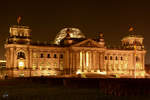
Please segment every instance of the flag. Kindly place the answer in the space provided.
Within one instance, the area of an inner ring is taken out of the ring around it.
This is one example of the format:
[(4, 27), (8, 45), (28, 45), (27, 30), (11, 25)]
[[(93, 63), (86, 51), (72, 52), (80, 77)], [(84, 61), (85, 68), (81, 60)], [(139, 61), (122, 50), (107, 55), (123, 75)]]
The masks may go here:
[(131, 27), (129, 28), (129, 32), (131, 32), (135, 29), (132, 27)]
[(20, 24), (21, 18), (21, 16), (18, 16), (17, 21), (18, 24)]

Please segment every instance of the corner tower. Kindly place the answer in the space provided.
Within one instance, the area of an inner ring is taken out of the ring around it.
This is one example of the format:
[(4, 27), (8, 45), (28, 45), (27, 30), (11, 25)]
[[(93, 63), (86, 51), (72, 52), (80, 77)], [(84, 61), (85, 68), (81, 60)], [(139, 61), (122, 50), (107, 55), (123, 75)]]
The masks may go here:
[(123, 46), (127, 49), (134, 49), (135, 45), (136, 47), (136, 49), (139, 50), (144, 50), (143, 40), (144, 38), (140, 35), (136, 35), (136, 30), (135, 26), (129, 26), (129, 36), (124, 37), (121, 41), (122, 41), (122, 46)]
[(18, 25), (14, 25), (10, 27), (9, 32), (8, 38), (5, 44), (5, 51), (6, 63), (7, 73), (9, 77), (17, 77), (22, 76), (26, 75), (24, 76), (29, 76), (29, 72), (30, 70), (29, 66), (30, 60), (30, 55), (31, 55), (29, 47), (30, 47), (31, 40), (31, 36), (30, 32), (31, 32), (30, 28), (28, 26), (24, 26), (20, 25), (18, 20), (17, 19)]
[(31, 32), (30, 28), (28, 26), (14, 25), (15, 26), (11, 26), (9, 30), (9, 35), (7, 43), (10, 44), (30, 44), (31, 40), (31, 36), (30, 32)]

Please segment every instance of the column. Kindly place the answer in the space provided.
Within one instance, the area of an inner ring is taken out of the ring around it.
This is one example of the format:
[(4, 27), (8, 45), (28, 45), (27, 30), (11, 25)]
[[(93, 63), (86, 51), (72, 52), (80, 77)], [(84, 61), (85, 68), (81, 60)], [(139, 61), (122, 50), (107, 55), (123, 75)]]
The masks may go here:
[(28, 50), (23, 51), (25, 52), (25, 59), (26, 57), (25, 62), (25, 67), (28, 68), (29, 68), (28, 64), (29, 65), (30, 53)]
[(143, 63), (142, 67), (144, 68), (141, 69), (145, 69), (145, 54), (143, 53), (142, 55), (143, 59)]
[(104, 65), (105, 61), (104, 63), (104, 53), (101, 53), (100, 58), (101, 56), (100, 61), (101, 66), (100, 69), (102, 71), (106, 71), (106, 69)]
[(113, 60), (112, 58), (113, 62), (113, 72), (115, 72), (116, 71), (115, 64), (116, 59), (114, 58), (116, 57), (114, 53), (112, 56)]
[(63, 54), (59, 52), (57, 54), (58, 57), (57, 62), (58, 66), (58, 70), (60, 70), (60, 54)]
[(14, 68), (16, 68), (18, 64), (17, 63), (17, 53), (15, 48), (13, 55), (14, 53)]
[(77, 71), (80, 67), (80, 56), (79, 53), (80, 55), (79, 51), (76, 51), (76, 69)]
[(13, 64), (13, 60), (14, 58), (13, 57), (14, 53), (13, 52), (13, 48), (10, 48), (10, 59), (11, 57), (10, 62), (10, 67), (13, 68), (14, 68)]
[(89, 51), (89, 64), (88, 71), (91, 71), (91, 51)]
[(118, 62), (117, 71), (120, 71), (121, 61), (121, 57), (119, 53), (118, 58)]
[(82, 70), (84, 73), (85, 63), (85, 51), (83, 51), (82, 54)]
[(95, 70), (96, 72), (99, 68), (99, 54), (96, 50), (95, 55)]
[(110, 70), (110, 54), (107, 54), (107, 71), (109, 74)]
[(30, 51), (30, 55), (29, 56), (30, 58), (29, 63), (30, 61), (28, 68), (32, 68), (33, 64), (32, 65), (33, 62), (32, 57), (33, 59), (32, 55), (33, 57), (33, 52), (31, 48)]
[(99, 57), (98, 64), (99, 62), (98, 70), (102, 71), (101, 70), (101, 62), (100, 61), (101, 57), (101, 53), (100, 52), (98, 53)]
[(92, 60), (91, 64), (92, 64), (91, 69), (93, 72), (94, 68), (94, 62), (95, 64), (94, 57), (94, 51), (92, 51)]
[(76, 56), (76, 51), (74, 51), (74, 71), (77, 71), (76, 66), (77, 68), (76, 64), (77, 65), (76, 59), (77, 55)]

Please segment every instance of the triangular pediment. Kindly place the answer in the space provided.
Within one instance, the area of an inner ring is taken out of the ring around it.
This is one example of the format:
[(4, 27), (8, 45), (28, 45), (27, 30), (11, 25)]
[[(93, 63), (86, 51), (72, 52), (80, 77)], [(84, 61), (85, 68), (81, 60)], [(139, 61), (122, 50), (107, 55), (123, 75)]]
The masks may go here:
[(76, 44), (72, 45), (72, 47), (90, 47), (94, 48), (95, 46), (95, 48), (99, 47), (97, 48), (101, 47), (97, 42), (91, 39), (86, 39), (88, 40), (85, 40)]

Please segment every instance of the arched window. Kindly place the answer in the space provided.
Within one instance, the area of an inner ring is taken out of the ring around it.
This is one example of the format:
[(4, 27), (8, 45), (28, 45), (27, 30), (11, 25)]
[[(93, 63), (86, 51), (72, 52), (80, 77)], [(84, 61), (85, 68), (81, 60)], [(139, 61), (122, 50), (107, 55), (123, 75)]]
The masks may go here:
[(18, 59), (22, 58), (25, 59), (25, 53), (23, 52), (18, 52), (17, 56), (17, 60)]

